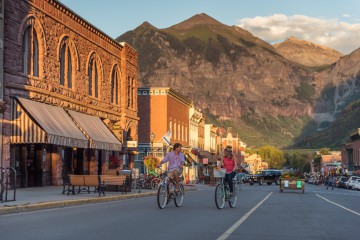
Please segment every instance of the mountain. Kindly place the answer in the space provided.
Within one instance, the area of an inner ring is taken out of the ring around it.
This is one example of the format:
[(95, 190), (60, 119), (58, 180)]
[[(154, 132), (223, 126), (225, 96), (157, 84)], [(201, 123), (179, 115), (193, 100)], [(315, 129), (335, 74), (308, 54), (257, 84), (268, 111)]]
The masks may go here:
[(197, 14), (189, 19), (165, 29), (159, 29), (146, 22), (135, 29), (127, 32), (115, 39), (120, 42), (127, 42), (139, 51), (139, 82), (144, 86), (169, 86), (181, 92), (194, 101), (195, 105), (204, 111), (207, 116), (207, 120), (220, 126), (232, 127), (248, 145), (257, 147), (267, 144), (279, 147), (285, 147), (303, 141), (303, 136), (308, 136), (304, 129), (317, 129), (317, 123), (313, 118), (314, 104), (318, 104), (317, 110), (322, 109), (319, 95), (327, 84), (338, 79), (328, 79), (329, 74), (335, 74), (331, 71), (336, 65), (326, 66), (322, 72), (314, 68), (310, 68), (282, 56), (275, 47), (256, 37), (249, 32), (238, 27), (225, 25), (205, 14)]
[(349, 134), (355, 129), (359, 128), (360, 104), (360, 48), (350, 54), (342, 57), (341, 59), (326, 69), (314, 75), (313, 82), (317, 97), (313, 105), (313, 124), (310, 124), (303, 129), (303, 133), (296, 140), (296, 146), (329, 146), (336, 148), (349, 141)]
[(310, 67), (328, 65), (333, 63), (339, 60), (343, 55), (339, 52), (333, 49), (323, 46), (307, 41), (298, 39), (294, 37), (291, 37), (281, 43), (275, 44), (274, 46), (279, 53), (286, 58), (290, 60)]

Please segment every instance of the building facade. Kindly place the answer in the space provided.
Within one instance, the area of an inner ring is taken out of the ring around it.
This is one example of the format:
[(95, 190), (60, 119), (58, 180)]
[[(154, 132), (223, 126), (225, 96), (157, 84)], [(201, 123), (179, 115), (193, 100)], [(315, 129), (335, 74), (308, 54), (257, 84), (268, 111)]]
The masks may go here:
[(350, 141), (342, 147), (341, 152), (341, 160), (344, 168), (348, 171), (355, 171), (360, 170), (360, 128), (357, 129), (357, 130), (353, 132), (350, 136)]
[(84, 174), (100, 174), (106, 172), (109, 166), (109, 158), (114, 158), (119, 162), (123, 162), (131, 168), (133, 164), (134, 149), (126, 147), (128, 141), (137, 141), (138, 116), (137, 111), (137, 76), (138, 72), (137, 51), (125, 43), (118, 43), (82, 18), (59, 1), (51, 0), (20, 0), (16, 1), (4, 0), (5, 19), (3, 44), (4, 48), (3, 103), (2, 148), (1, 161), (2, 167), (14, 167), (19, 175), (19, 181), (22, 187), (52, 185), (61, 185), (67, 173)]
[[(167, 152), (171, 150), (162, 138), (170, 129), (171, 133), (170, 144), (171, 145), (177, 142), (183, 145), (185, 151), (189, 146), (189, 110), (193, 105), (192, 101), (188, 99), (180, 93), (171, 88), (165, 87), (139, 87), (137, 92), (138, 96), (138, 111), (140, 119), (139, 124), (139, 154), (136, 163), (136, 168), (140, 168), (143, 173), (145, 170), (142, 161), (144, 156), (149, 155), (152, 151), (158, 158), (162, 159)], [(155, 136), (153, 140), (150, 138), (152, 133)]]

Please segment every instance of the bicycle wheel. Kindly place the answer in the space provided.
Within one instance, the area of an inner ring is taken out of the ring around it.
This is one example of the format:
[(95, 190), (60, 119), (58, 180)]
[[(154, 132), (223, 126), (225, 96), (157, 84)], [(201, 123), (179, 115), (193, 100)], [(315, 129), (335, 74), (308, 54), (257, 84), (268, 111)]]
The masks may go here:
[(176, 207), (180, 207), (182, 205), (184, 197), (184, 188), (182, 184), (179, 185), (180, 191), (177, 193), (176, 194), (174, 201)]
[(165, 207), (168, 201), (168, 191), (166, 185), (163, 185), (163, 184), (159, 186), (157, 196), (157, 202), (160, 209), (166, 208)]
[(159, 185), (160, 181), (160, 179), (156, 178), (155, 178), (151, 180), (151, 189), (157, 189)]
[(219, 184), (218, 184), (215, 191), (215, 202), (218, 209), (222, 209), (224, 207), (225, 203), (225, 190), (223, 185)]
[[(233, 184), (233, 190), (234, 196), (230, 197), (228, 201), (229, 202), (229, 206), (232, 208), (234, 208), (237, 202), (237, 194), (236, 196), (237, 191), (237, 187), (238, 187), (236, 183), (234, 181)], [(227, 190), (230, 191), (230, 189)]]

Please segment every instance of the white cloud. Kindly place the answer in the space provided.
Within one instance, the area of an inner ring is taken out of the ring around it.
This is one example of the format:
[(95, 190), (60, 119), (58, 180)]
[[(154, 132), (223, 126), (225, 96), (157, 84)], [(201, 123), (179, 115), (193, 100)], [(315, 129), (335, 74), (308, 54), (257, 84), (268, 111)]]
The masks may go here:
[(273, 43), (281, 42), (290, 37), (290, 36), (309, 41), (332, 48), (344, 54), (348, 54), (360, 47), (360, 24), (352, 24), (334, 19), (328, 19), (314, 18), (302, 15), (287, 16), (282, 14), (275, 14), (275, 15), (263, 17), (258, 16), (253, 18), (246, 18), (239, 20), (238, 26), (249, 31), (256, 36), (268, 42)]

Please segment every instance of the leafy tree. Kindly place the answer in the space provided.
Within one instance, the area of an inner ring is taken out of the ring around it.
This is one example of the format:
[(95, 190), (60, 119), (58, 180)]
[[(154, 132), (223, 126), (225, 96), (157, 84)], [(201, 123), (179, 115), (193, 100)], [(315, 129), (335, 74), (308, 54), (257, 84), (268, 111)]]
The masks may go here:
[(328, 148), (321, 148), (319, 152), (320, 152), (321, 155), (329, 155), (330, 153), (330, 149)]
[(307, 153), (302, 153), (295, 151), (292, 155), (288, 153), (285, 154), (286, 163), (287, 167), (291, 168), (296, 169), (298, 173), (309, 172), (310, 170), (310, 161), (312, 158), (311, 154)]
[(314, 155), (314, 157), (312, 161), (313, 161), (313, 165), (314, 169), (315, 172), (319, 172), (321, 168), (321, 162), (322, 158), (321, 155)]
[(247, 154), (251, 155), (256, 153), (256, 150), (250, 149), (245, 149), (245, 153), (249, 153)]
[(263, 160), (264, 160), (269, 163), (269, 168), (275, 168), (279, 169), (282, 168), (285, 162), (285, 159), (283, 155), (283, 152), (279, 150), (272, 146), (264, 146), (259, 149), (259, 154)]

